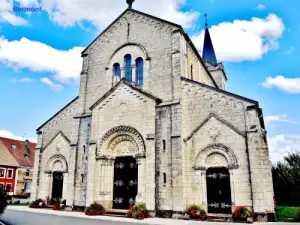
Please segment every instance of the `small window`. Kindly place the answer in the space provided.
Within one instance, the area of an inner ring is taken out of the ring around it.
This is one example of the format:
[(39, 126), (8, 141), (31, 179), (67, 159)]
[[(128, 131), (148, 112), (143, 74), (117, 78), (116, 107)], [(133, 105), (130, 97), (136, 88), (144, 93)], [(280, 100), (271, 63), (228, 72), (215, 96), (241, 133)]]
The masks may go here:
[(12, 143), (11, 148), (14, 150), (18, 149), (17, 148), (17, 146), (13, 144)]
[(26, 173), (25, 174), (26, 176), (30, 176), (30, 169), (26, 169)]
[(191, 78), (193, 81), (193, 65), (191, 65)]
[(163, 151), (167, 150), (166, 149), (166, 141), (164, 140), (162, 140), (162, 143)]
[(13, 169), (8, 169), (7, 178), (13, 178)]
[(166, 184), (166, 173), (163, 173), (163, 183)]
[(6, 186), (6, 192), (11, 192), (12, 190), (12, 184), (11, 183), (7, 183)]
[(127, 54), (129, 55), (126, 55), (124, 59), (125, 63), (125, 78), (127, 82), (131, 83), (132, 81), (132, 59), (131, 55)]
[(5, 168), (0, 168), (0, 178), (4, 178), (5, 176)]
[(143, 79), (144, 67), (144, 63), (142, 58), (140, 56), (137, 60), (136, 58), (136, 81), (135, 81), (137, 85), (142, 86), (143, 86)]
[(119, 63), (115, 63), (113, 66), (114, 77), (115, 76), (120, 78), (121, 76), (121, 71), (120, 64)]

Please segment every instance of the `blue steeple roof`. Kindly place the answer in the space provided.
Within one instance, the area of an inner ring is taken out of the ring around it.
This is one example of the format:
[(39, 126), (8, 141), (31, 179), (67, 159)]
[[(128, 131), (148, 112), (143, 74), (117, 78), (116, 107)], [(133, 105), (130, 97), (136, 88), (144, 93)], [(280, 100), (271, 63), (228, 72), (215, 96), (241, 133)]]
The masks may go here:
[(214, 65), (214, 66), (218, 64), (217, 61), (215, 53), (212, 42), (209, 31), (210, 30), (206, 27), (205, 31), (205, 35), (204, 42), (202, 58), (204, 62), (208, 61), (210, 64)]

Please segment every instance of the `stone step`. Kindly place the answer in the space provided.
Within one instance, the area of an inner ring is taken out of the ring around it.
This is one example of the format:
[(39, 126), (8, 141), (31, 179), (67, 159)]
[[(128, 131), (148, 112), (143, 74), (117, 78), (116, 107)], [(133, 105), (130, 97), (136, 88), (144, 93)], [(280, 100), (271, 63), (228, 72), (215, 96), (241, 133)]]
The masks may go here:
[(109, 216), (120, 217), (126, 217), (127, 211), (127, 210), (114, 209), (110, 209), (106, 211), (105, 216)]

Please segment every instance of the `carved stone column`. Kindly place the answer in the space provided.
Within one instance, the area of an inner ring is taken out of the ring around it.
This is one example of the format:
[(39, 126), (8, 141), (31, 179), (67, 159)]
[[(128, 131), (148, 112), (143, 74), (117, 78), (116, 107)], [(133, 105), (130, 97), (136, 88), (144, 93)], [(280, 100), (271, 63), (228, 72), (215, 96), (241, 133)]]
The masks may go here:
[(145, 176), (146, 178), (145, 169), (145, 158), (143, 157), (139, 157), (135, 160), (137, 160), (138, 170), (138, 191), (136, 199), (136, 202), (145, 202)]
[(94, 192), (95, 186), (96, 188), (95, 181), (95, 171), (96, 161), (95, 157), (96, 147), (96, 142), (92, 141), (90, 141), (90, 145), (88, 161), (88, 165), (89, 171), (87, 175), (87, 191), (86, 206), (90, 205), (94, 200), (95, 199)]
[[(69, 174), (66, 178), (68, 180), (67, 184), (68, 190), (66, 194), (67, 205), (70, 206), (72, 206), (74, 203), (74, 190), (75, 186), (74, 182), (75, 176), (76, 158), (76, 145), (75, 145), (71, 147), (70, 156), (68, 175)], [(65, 179), (65, 177), (63, 178)], [(65, 184), (65, 180), (64, 181)]]
[(134, 65), (136, 64), (132, 65), (132, 84), (135, 84), (136, 82), (136, 65)]
[(46, 175), (48, 175), (47, 178), (48, 182), (46, 183), (48, 183), (48, 187), (47, 196), (44, 197), (47, 197), (48, 196), (51, 200), (52, 196), (52, 192), (53, 178), (53, 173), (51, 172)]
[(203, 189), (202, 194), (202, 205), (206, 211), (206, 213), (208, 209), (207, 202), (207, 191), (206, 170), (201, 170), (201, 175), (202, 191)]

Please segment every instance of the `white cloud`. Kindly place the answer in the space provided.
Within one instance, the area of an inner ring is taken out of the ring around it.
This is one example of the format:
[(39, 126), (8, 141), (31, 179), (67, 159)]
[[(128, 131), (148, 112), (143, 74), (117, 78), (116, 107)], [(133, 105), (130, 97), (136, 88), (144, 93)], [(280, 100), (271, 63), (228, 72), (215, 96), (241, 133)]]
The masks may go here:
[(54, 82), (49, 79), (45, 77), (43, 78), (41, 78), (41, 82), (45, 84), (53, 90), (55, 91), (59, 91), (63, 89), (63, 86), (59, 84), (54, 83)]
[(30, 78), (22, 78), (21, 77), (20, 82), (26, 83), (30, 83), (35, 81), (34, 80)]
[(13, 133), (7, 130), (2, 129), (2, 131), (0, 128), (0, 137), (3, 137), (17, 140), (21, 140), (23, 141), (27, 139), (32, 142), (35, 142), (36, 144), (36, 138), (29, 138), (25, 136), (27, 135), (24, 135), (24, 137), (14, 135)]
[(59, 50), (40, 42), (30, 40), (24, 37), (20, 39), (22, 40), (9, 41), (3, 37), (0, 37), (0, 62), (14, 68), (25, 68), (29, 69), (34, 72), (48, 72), (52, 74), (56, 80), (63, 82), (73, 80), (77, 81), (79, 79), (81, 70), (82, 63), (81, 52), (84, 48), (82, 47), (75, 47), (71, 49), (67, 50)]
[(271, 77), (267, 77), (265, 81), (261, 85), (267, 88), (276, 88), (284, 91), (289, 93), (296, 94), (300, 94), (300, 78), (287, 78), (283, 76), (279, 75), (273, 78)]
[(260, 5), (257, 5), (256, 9), (259, 10), (265, 10), (266, 8), (266, 6), (262, 4), (258, 4)]
[(1, 22), (5, 22), (9, 23), (14, 26), (23, 26), (28, 25), (28, 22), (24, 19), (23, 18), (18, 16), (13, 13), (13, 4), (14, 4), (13, 0), (0, 0), (0, 24)]
[(297, 121), (288, 119), (288, 116), (285, 114), (281, 114), (283, 115), (276, 115), (270, 116), (266, 116), (265, 119), (267, 122), (281, 122), (293, 124), (297, 124), (298, 123)]
[(288, 153), (296, 152), (300, 152), (300, 135), (286, 135), (280, 134), (282, 135), (276, 135), (275, 137), (269, 138), (268, 139), (269, 148), (271, 161), (275, 163), (283, 159), (283, 157), (288, 155)]
[[(100, 29), (103, 29), (128, 7), (125, 0), (85, 0), (86, 1), (78, 0), (59, 0), (61, 1), (53, 0), (42, 0), (42, 8), (47, 11), (52, 21), (64, 26), (71, 26), (75, 24), (80, 24), (85, 21), (90, 22)], [(134, 2), (133, 8), (174, 22), (179, 23), (185, 27), (191, 27), (194, 21), (198, 18), (199, 13), (190, 11), (186, 12), (181, 11), (180, 7), (185, 4), (186, 0), (152, 0), (150, 5), (148, 0), (139, 0)]]
[[(250, 20), (235, 20), (232, 22), (223, 22), (215, 26), (211, 26), (210, 32), (214, 47), (219, 61), (224, 61), (239, 62), (248, 60), (252, 61), (261, 59), (264, 54), (279, 47), (278, 39), (282, 36), (285, 27), (281, 18), (274, 14), (270, 14), (265, 18), (257, 18), (255, 17)], [(198, 35), (194, 35), (192, 39), (198, 49), (202, 51), (204, 39), (204, 29)]]

